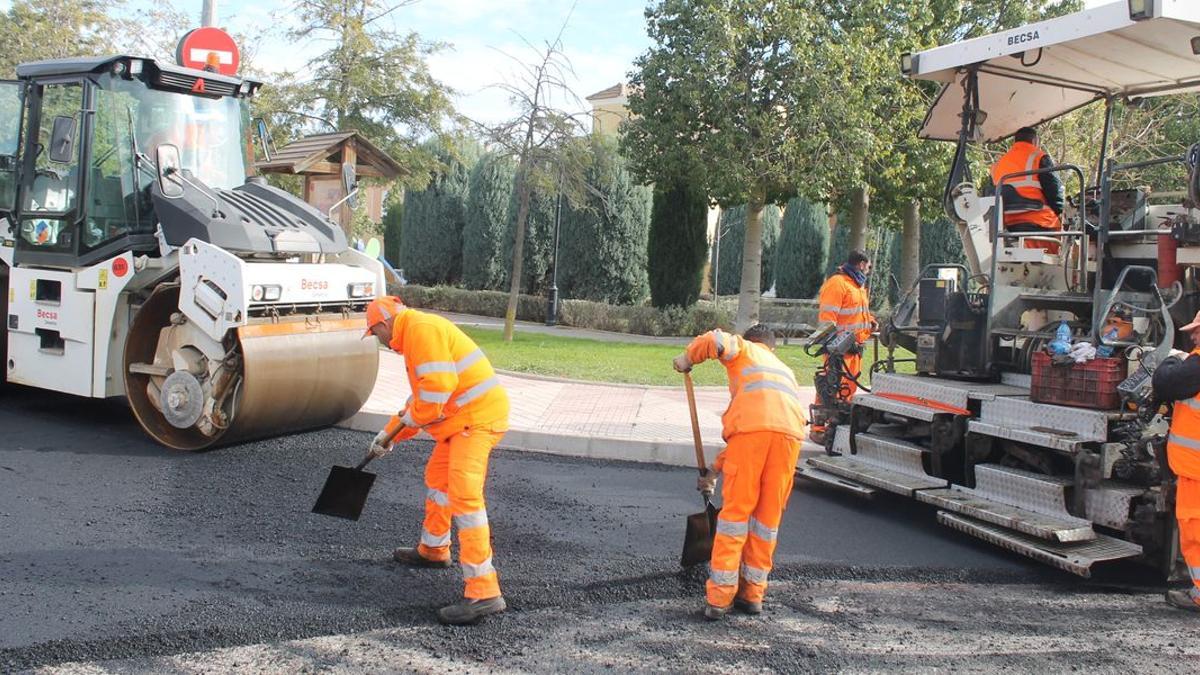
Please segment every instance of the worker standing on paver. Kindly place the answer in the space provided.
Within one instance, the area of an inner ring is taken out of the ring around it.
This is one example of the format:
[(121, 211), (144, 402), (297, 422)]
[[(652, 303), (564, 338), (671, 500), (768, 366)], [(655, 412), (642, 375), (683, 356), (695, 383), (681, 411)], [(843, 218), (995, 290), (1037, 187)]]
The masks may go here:
[(1152, 382), (1155, 395), (1162, 401), (1175, 401), (1167, 446), (1168, 463), (1176, 478), (1176, 517), (1178, 524), (1180, 548), (1192, 580), (1192, 586), (1185, 590), (1170, 590), (1166, 595), (1167, 602), (1176, 607), (1200, 613), (1200, 312), (1192, 322), (1182, 327), (1182, 331), (1189, 333), (1195, 348), (1185, 360), (1174, 357), (1166, 359), (1155, 371)]
[[(1060, 179), (1054, 172), (1016, 176), (1005, 182), (1001, 194), (1003, 205), (1003, 224), (1007, 231), (1028, 233), (1055, 232), (1062, 230), (1061, 216), (1064, 206), (1064, 188)], [(1011, 149), (997, 161), (991, 172), (992, 186), (999, 185), (1002, 177), (1053, 167), (1055, 161), (1039, 147), (1039, 138), (1036, 129), (1024, 127), (1016, 132)], [(1059, 243), (1026, 239), (1023, 248), (1042, 248), (1053, 254), (1059, 252)]]
[[(871, 271), (872, 264), (866, 253), (860, 250), (853, 250), (848, 253), (847, 261), (825, 281), (820, 290), (818, 298), (819, 311), (818, 324), (834, 324), (838, 331), (853, 332), (858, 347), (854, 353), (845, 354), (842, 358), (847, 374), (857, 378), (861, 373), (861, 347), (870, 337), (876, 327), (876, 321), (869, 308), (869, 293), (867, 278)], [(856, 382), (848, 377), (844, 377), (838, 391), (838, 399), (849, 400), (856, 390)], [(814, 420), (810, 436), (815, 443), (825, 444), (825, 424), (819, 420)], [(823, 400), (818, 387), (815, 405), (821, 407), (830, 403)], [(827, 353), (824, 358), (827, 365), (830, 357)]]
[(718, 472), (724, 477), (722, 492), (723, 504), (718, 520), (710, 565), (705, 616), (713, 620), (722, 618), (733, 605), (750, 614), (761, 613), (781, 519), (789, 498), (804, 432), (805, 421), (793, 371), (774, 354), (775, 336), (770, 329), (757, 324), (746, 331), (743, 337), (715, 330), (695, 338), (673, 364), (678, 372), (688, 372), (694, 365), (717, 358), (727, 370), (732, 401), (722, 418), (726, 447), (698, 483), (698, 489), (709, 494), (714, 491)]
[(401, 441), (425, 430), (437, 441), (425, 469), (425, 519), (418, 547), (395, 549), (394, 560), (413, 567), (450, 567), (451, 521), (459, 533), (459, 559), (465, 581), (465, 601), (441, 609), (437, 615), (442, 623), (467, 624), (507, 609), (493, 564), (484, 488), (489, 455), (508, 427), (509, 399), (486, 356), (466, 334), (445, 318), (406, 308), (397, 297), (381, 297), (371, 302), (366, 310), (367, 332), (404, 357), (412, 396), (405, 409), (393, 417), (376, 438), (370, 451), (378, 457), (391, 453), (392, 447), (386, 440), (394, 429), (403, 426), (396, 438)]

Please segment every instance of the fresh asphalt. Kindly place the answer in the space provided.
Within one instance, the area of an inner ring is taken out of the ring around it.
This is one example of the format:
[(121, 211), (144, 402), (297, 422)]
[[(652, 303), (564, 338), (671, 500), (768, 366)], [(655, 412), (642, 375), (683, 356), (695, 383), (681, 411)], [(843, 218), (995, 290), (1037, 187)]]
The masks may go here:
[[(362, 519), (354, 522), (315, 515), (309, 511), (332, 464), (351, 465), (360, 458), (371, 435), (334, 429), (293, 435), (192, 454), (169, 452), (147, 440), (124, 406), (9, 386), (0, 398), (0, 671), (77, 661), (140, 658), (232, 646), (432, 623), (435, 609), (458, 599), (462, 584), (456, 571), (408, 570), (391, 562), (391, 547), (414, 544), (421, 520), (423, 464), (431, 445), (410, 442), (369, 468), (379, 474)], [(654, 465), (571, 459), (499, 450), (492, 459), (487, 492), (496, 563), (511, 613), (554, 609), (568, 614), (638, 600), (703, 599), (703, 570), (679, 571), (684, 515), (701, 509), (692, 470)], [(927, 507), (887, 496), (872, 502), (799, 484), (783, 521), (774, 577), (780, 580), (849, 580), (1081, 585), (1085, 583), (940, 527)], [(437, 638), (432, 652), (478, 660), (543, 639), (536, 626), (500, 622)]]

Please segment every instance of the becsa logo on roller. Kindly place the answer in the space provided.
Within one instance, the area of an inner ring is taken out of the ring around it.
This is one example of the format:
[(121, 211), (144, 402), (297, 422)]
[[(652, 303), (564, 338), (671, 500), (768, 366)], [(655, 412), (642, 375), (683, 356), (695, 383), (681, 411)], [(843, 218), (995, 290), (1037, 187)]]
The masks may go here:
[(50, 321), (57, 321), (58, 317), (56, 312), (38, 309), (36, 313), (37, 318), (40, 319)]
[(301, 290), (328, 290), (330, 284), (325, 280), (317, 280), (301, 279), (300, 284)]

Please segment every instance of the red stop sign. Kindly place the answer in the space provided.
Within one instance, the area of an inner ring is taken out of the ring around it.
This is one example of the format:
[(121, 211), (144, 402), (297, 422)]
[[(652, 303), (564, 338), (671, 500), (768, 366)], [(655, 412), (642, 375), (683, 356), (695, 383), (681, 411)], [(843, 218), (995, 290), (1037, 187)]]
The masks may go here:
[(176, 53), (177, 63), (185, 67), (201, 70), (213, 65), (218, 73), (229, 76), (236, 76), (240, 61), (240, 55), (237, 45), (231, 36), (223, 30), (213, 27), (202, 27), (186, 33), (180, 41)]

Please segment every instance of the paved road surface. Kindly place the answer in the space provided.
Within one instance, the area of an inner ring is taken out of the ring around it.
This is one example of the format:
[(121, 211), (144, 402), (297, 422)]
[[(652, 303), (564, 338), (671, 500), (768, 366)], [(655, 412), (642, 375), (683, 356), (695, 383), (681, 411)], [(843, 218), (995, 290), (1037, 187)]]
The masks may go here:
[(99, 660), (116, 670), (291, 670), (330, 667), (439, 671), (447, 666), (527, 670), (664, 668), (684, 670), (978, 667), (1067, 667), (1084, 659), (1090, 666), (1173, 668), (1185, 652), (1195, 657), (1196, 618), (1161, 608), (1159, 590), (1086, 582), (1043, 568), (940, 527), (924, 506), (891, 498), (872, 504), (802, 486), (785, 518), (768, 615), (706, 625), (696, 618), (702, 595), (701, 571), (680, 572), (677, 566), (684, 514), (698, 510), (693, 473), (685, 469), (555, 458), (506, 451), (495, 454), (488, 489), (497, 565), (512, 611), (473, 630), (433, 625), (433, 610), (458, 598), (457, 571), (405, 570), (390, 562), (390, 547), (413, 542), (420, 523), (421, 469), (429, 444), (412, 442), (372, 467), (380, 474), (363, 519), (354, 523), (308, 513), (331, 464), (354, 462), (370, 435), (332, 429), (195, 454), (168, 453), (144, 439), (124, 407), (15, 388), (0, 395), (0, 671)]

